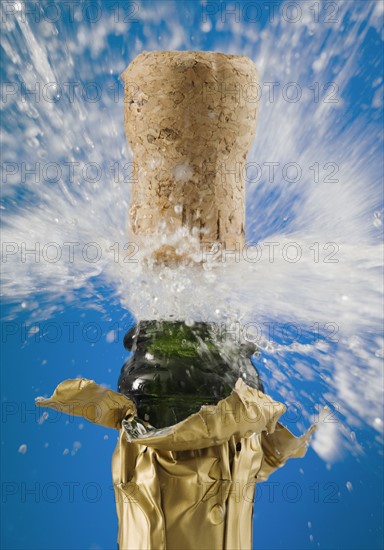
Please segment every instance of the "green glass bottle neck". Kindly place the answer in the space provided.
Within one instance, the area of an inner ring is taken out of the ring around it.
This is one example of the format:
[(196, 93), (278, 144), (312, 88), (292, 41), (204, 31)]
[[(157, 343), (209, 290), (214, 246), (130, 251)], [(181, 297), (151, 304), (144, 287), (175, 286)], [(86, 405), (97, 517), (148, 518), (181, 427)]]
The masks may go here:
[(239, 376), (249, 385), (258, 389), (262, 387), (257, 371), (249, 358), (256, 350), (256, 346), (249, 342), (237, 342), (233, 340), (232, 335), (220, 330), (220, 326), (210, 323), (195, 323), (190, 326), (181, 321), (142, 321), (124, 336), (124, 346), (131, 352), (131, 356), (123, 366), (119, 380), (118, 389), (136, 402), (139, 417), (157, 427), (162, 427), (176, 423), (197, 411), (205, 404), (214, 404), (231, 393)]

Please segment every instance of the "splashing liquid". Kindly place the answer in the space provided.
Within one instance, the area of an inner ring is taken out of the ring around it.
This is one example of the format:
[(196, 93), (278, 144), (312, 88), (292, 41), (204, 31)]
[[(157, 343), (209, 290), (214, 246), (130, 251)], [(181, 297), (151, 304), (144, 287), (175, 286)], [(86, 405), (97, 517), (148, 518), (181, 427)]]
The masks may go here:
[[(1, 105), (6, 137), (2, 147), (6, 170), (3, 185), (3, 238), (2, 293), (11, 304), (10, 321), (27, 310), (32, 321), (49, 318), (82, 298), (82, 307), (109, 309), (111, 292), (124, 309), (130, 309), (138, 319), (193, 318), (207, 322), (228, 321), (243, 331), (253, 328), (255, 343), (265, 352), (257, 365), (269, 391), (285, 402), (294, 401), (299, 394), (306, 422), (318, 402), (336, 403), (345, 427), (370, 426), (379, 435), (382, 431), (381, 359), (384, 346), (378, 327), (381, 319), (381, 238), (383, 210), (380, 182), (382, 141), (380, 119), (382, 80), (369, 69), (380, 66), (380, 35), (382, 28), (382, 2), (340, 2), (333, 23), (324, 24), (324, 12), (316, 19), (309, 3), (300, 4), (303, 16), (293, 24), (281, 15), (284, 4), (273, 20), (227, 19), (191, 11), (186, 18), (178, 3), (141, 4), (136, 24), (109, 12), (92, 24), (83, 18), (71, 24), (65, 16), (54, 22), (18, 11), (14, 17), (5, 17), (2, 39), (5, 80), (15, 84)], [(248, 158), (246, 236), (253, 248), (241, 250), (237, 261), (229, 265), (224, 260), (220, 275), (210, 266), (196, 274), (190, 268), (158, 269), (148, 277), (134, 248), (125, 241), (130, 169), (123, 127), (123, 91), (118, 79), (126, 64), (142, 51), (145, 36), (145, 49), (200, 49), (245, 55), (254, 60), (260, 71), (261, 91), (258, 136)], [(359, 452), (347, 429), (339, 430), (339, 445), (350, 452)], [(325, 460), (332, 461), (333, 454), (320, 440), (316, 450)], [(91, 82), (99, 86), (98, 101), (91, 101)], [(302, 95), (293, 102), (295, 89)]]

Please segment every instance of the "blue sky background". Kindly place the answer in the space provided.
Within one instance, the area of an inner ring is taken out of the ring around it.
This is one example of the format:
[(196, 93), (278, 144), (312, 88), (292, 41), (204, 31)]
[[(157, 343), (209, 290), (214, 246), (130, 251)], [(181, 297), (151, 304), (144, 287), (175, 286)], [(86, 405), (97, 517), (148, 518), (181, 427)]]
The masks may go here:
[[(299, 82), (307, 98), (296, 105), (279, 100), (271, 104), (263, 93), (258, 133), (249, 157), (262, 161), (298, 161), (305, 168), (314, 162), (337, 162), (340, 167), (341, 185), (312, 186), (307, 171), (299, 185), (288, 187), (284, 181), (269, 185), (265, 173), (257, 185), (247, 182), (247, 240), (255, 242), (286, 237), (301, 243), (335, 241), (340, 245), (340, 271), (330, 265), (299, 264), (296, 271), (280, 266), (280, 279), (275, 277), (268, 262), (236, 284), (247, 293), (254, 277), (259, 291), (246, 300), (256, 319), (296, 321), (303, 329), (298, 338), (275, 334), (275, 348), (265, 347), (257, 365), (268, 393), (289, 404), (288, 413), (281, 419), (297, 435), (310, 425), (316, 407), (327, 403), (336, 414), (303, 460), (292, 460), (258, 489), (253, 525), (254, 549), (378, 549), (383, 547), (381, 297), (380, 243), (382, 238), (382, 56), (383, 9), (380, 2), (327, 2), (319, 4), (318, 22), (310, 8), (314, 2), (97, 2), (98, 11), (76, 11), (73, 19), (61, 2), (57, 20), (47, 3), (32, 3), (27, 27), (18, 13), (6, 15), (2, 42), (2, 82), (97, 82), (102, 90), (102, 100), (93, 103), (78, 95), (72, 104), (64, 94), (57, 104), (28, 98), (24, 104), (18, 91), (2, 103), (5, 137), (2, 143), (5, 162), (94, 161), (104, 168), (102, 182), (23, 181), (19, 173), (3, 182), (4, 242), (113, 242), (123, 239), (129, 191), (123, 182), (116, 186), (107, 163), (129, 159), (123, 128), (122, 71), (141, 50), (185, 49), (220, 51), (251, 56), (260, 69), (261, 81)], [(125, 357), (122, 335), (134, 323), (124, 295), (136, 304), (141, 298), (140, 276), (127, 279), (112, 267), (108, 254), (99, 264), (22, 263), (17, 254), (3, 264), (3, 289), (1, 365), (2, 422), (2, 549), (109, 549), (116, 547), (117, 522), (111, 481), (111, 458), (118, 434), (77, 418), (48, 416), (34, 407), (34, 398), (50, 394), (61, 380), (82, 376), (114, 388)], [(338, 105), (310, 101), (310, 86), (318, 82), (324, 100), (324, 84), (336, 81)], [(324, 329), (314, 346), (313, 322), (337, 322), (341, 339), (334, 343)], [(292, 4), (300, 7), (296, 22)], [(89, 19), (99, 12), (100, 18), (92, 23)], [(275, 3), (276, 19), (269, 17)], [(112, 101), (118, 89), (120, 101)]]

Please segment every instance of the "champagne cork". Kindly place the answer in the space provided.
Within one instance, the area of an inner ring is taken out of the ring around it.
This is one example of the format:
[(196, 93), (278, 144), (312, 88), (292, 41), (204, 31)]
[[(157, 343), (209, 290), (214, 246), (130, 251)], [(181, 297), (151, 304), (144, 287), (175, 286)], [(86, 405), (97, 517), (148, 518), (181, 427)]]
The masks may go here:
[(256, 90), (258, 75), (255, 65), (249, 58), (212, 52), (174, 51), (151, 51), (138, 55), (122, 74), (125, 86), (125, 132), (134, 156), (129, 223), (129, 236), (143, 250), (148, 249), (157, 260), (169, 261), (192, 257), (197, 261), (204, 261), (204, 254), (212, 250), (240, 251), (244, 243), (245, 193), (244, 185), (246, 156), (255, 134), (258, 106)]

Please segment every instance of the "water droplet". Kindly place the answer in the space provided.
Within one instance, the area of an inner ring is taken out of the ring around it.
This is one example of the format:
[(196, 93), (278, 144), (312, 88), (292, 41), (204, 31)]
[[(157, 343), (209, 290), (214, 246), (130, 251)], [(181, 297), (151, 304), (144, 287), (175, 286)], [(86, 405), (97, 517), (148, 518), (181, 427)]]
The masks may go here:
[(346, 486), (349, 492), (352, 492), (353, 488), (352, 483), (349, 481), (347, 481), (346, 484)]
[(26, 454), (27, 450), (27, 445), (25, 444), (23, 444), (19, 446), (18, 452), (23, 455)]
[(82, 447), (80, 446), (82, 446), (80, 441), (74, 441), (73, 445), (73, 449), (77, 451), (78, 450)]
[(112, 343), (114, 340), (115, 336), (115, 332), (116, 331), (112, 330), (107, 333), (106, 338), (107, 343)]
[(374, 219), (373, 224), (376, 228), (380, 228), (382, 226), (381, 213), (377, 211), (377, 212), (374, 213)]
[(41, 424), (46, 420), (48, 419), (49, 415), (49, 413), (45, 411), (44, 411), (40, 417), (39, 416), (38, 423)]

